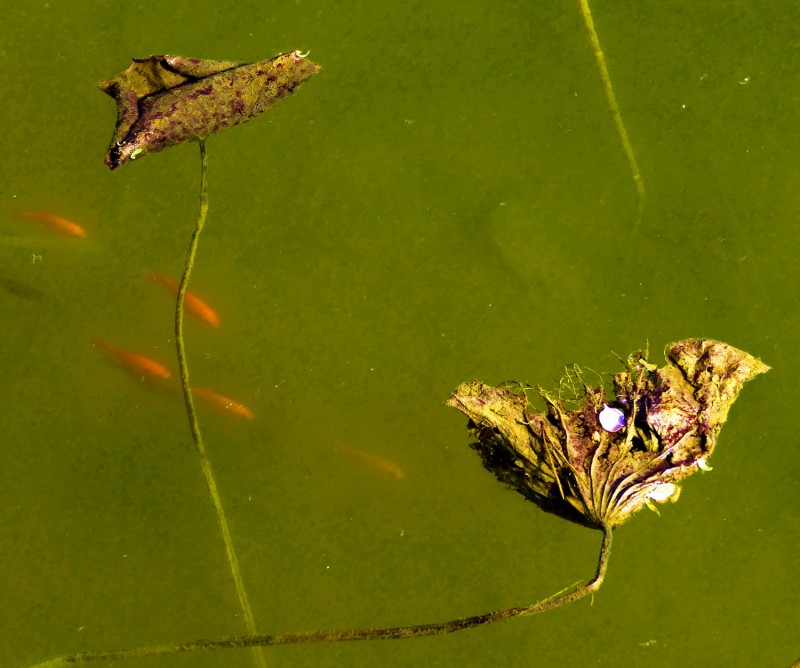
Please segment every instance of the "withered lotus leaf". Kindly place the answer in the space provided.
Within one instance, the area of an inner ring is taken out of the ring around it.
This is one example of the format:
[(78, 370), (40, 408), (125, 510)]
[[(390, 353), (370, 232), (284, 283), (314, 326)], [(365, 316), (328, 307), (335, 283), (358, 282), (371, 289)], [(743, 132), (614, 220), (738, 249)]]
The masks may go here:
[(134, 58), (127, 69), (113, 78), (99, 82), (97, 87), (116, 99), (118, 107), (117, 125), (105, 158), (105, 163), (112, 170), (134, 159), (184, 142), (206, 138), (210, 135), (253, 118), (289, 94), (321, 69), (297, 50), (254, 63), (205, 60), (166, 55), (156, 55), (140, 59)]
[[(571, 367), (556, 396), (539, 388), (546, 407), (545, 413), (530, 412), (526, 388), (519, 386), (494, 387), (475, 381), (460, 385), (446, 403), (465, 413), (478, 442), (474, 444), (488, 470), (545, 509), (589, 526), (610, 529), (620, 525), (647, 504), (677, 500), (680, 489), (676, 483), (700, 469), (709, 469), (707, 462), (729, 410), (745, 382), (770, 369), (758, 359), (723, 342), (692, 338), (666, 346), (667, 365), (659, 368), (647, 361), (647, 353), (639, 350), (628, 357), (624, 369), (613, 377), (614, 394), (609, 396), (603, 386), (587, 386), (581, 368)], [(600, 422), (609, 425), (609, 410), (620, 422), (608, 431)]]

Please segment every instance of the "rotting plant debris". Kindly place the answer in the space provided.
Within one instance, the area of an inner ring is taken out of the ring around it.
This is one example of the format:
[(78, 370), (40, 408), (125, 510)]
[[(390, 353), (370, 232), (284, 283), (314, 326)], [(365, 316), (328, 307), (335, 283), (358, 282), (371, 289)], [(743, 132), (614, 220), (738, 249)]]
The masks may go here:
[(117, 125), (105, 158), (106, 165), (113, 170), (131, 160), (188, 141), (206, 139), (212, 134), (254, 118), (289, 94), (321, 69), (297, 50), (270, 59), (253, 63), (206, 60), (167, 55), (156, 55), (145, 58), (134, 58), (127, 69), (114, 77), (97, 83), (99, 88), (116, 99), (118, 107)]
[(687, 339), (666, 346), (667, 364), (660, 368), (648, 362), (647, 353), (639, 350), (628, 357), (624, 369), (613, 377), (614, 396), (607, 395), (605, 387), (584, 385), (580, 368), (575, 366), (556, 396), (539, 388), (547, 412), (531, 414), (525, 387), (493, 387), (477, 381), (460, 385), (446, 403), (470, 417), (470, 428), (478, 440), (474, 445), (488, 470), (544, 509), (589, 526), (610, 530), (620, 525), (644, 506), (678, 500), (680, 481), (700, 469), (709, 469), (708, 461), (731, 406), (745, 382), (770, 369), (758, 359), (723, 342), (703, 339)]

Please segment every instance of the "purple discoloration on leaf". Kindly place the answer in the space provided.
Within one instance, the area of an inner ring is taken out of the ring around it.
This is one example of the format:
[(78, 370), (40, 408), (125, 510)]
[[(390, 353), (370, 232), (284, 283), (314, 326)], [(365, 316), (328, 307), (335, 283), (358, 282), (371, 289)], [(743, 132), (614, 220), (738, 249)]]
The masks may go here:
[(293, 91), (321, 68), (295, 51), (256, 63), (241, 63), (229, 61), (213, 61), (164, 55), (133, 60), (129, 68), (112, 79), (100, 82), (97, 86), (117, 100), (118, 108), (117, 126), (104, 161), (113, 170), (132, 159), (188, 141), (206, 138), (210, 135), (253, 118)]
[[(676, 483), (701, 468), (709, 468), (705, 460), (711, 454), (731, 406), (745, 382), (770, 369), (757, 358), (726, 344), (713, 340), (690, 339), (667, 346), (667, 364), (660, 368), (647, 362), (646, 354), (640, 351), (629, 356), (624, 369), (614, 376), (614, 395), (618, 404), (625, 407), (625, 414), (605, 403), (605, 388), (585, 385), (578, 367), (562, 384), (557, 397), (540, 390), (546, 406), (545, 412), (531, 414), (526, 394), (491, 387), (476, 381), (460, 385), (446, 403), (468, 415), (472, 431), (479, 441), (472, 446), (480, 453), (487, 469), (542, 507), (590, 526), (612, 528), (621, 524), (650, 501), (676, 501), (679, 490)], [(609, 421), (603, 425), (606, 411), (616, 411)]]

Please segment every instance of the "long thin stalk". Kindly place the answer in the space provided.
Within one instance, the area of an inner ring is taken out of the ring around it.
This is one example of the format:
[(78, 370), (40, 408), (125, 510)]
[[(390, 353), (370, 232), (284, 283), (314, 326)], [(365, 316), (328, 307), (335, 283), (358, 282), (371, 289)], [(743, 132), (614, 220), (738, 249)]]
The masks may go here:
[[(207, 454), (195, 409), (192, 393), (189, 382), (189, 372), (186, 357), (183, 333), (184, 302), (186, 289), (189, 282), (196, 254), (199, 237), (205, 222), (208, 210), (208, 195), (207, 180), (208, 164), (205, 140), (200, 140), (201, 175), (200, 188), (200, 213), (187, 252), (184, 269), (178, 289), (175, 314), (175, 335), (181, 383), (192, 437), (200, 458), (202, 469), (216, 513), (225, 546), (227, 557), (248, 633), (257, 634), (255, 622), (239, 567), (238, 561), (211, 464)], [(260, 649), (254, 649), (254, 657), (258, 668), (266, 668), (266, 662)]]
[(213, 649), (258, 647), (316, 642), (334, 642), (354, 640), (377, 640), (402, 639), (451, 633), (517, 617), (527, 616), (547, 611), (578, 600), (597, 591), (605, 578), (612, 542), (612, 528), (605, 528), (595, 575), (591, 581), (567, 592), (553, 596), (526, 607), (512, 607), (447, 622), (385, 628), (334, 630), (284, 634), (258, 634), (197, 640), (181, 643), (131, 649), (90, 652), (61, 657), (37, 664), (29, 668), (51, 668), (103, 660), (113, 660)]
[(638, 201), (637, 217), (634, 229), (637, 229), (643, 214), (645, 198), (645, 190), (638, 164), (621, 115), (601, 44), (595, 28), (588, 0), (579, 0), (583, 20), (586, 27), (603, 84), (610, 110), (631, 171), (633, 180), (637, 191)]

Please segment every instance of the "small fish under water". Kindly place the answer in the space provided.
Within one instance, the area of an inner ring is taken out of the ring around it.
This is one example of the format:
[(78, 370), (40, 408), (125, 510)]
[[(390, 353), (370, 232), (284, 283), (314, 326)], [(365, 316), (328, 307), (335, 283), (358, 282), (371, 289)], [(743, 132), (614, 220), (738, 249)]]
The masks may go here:
[(132, 374), (138, 378), (158, 378), (165, 379), (170, 377), (170, 371), (163, 365), (156, 361), (132, 351), (126, 350), (96, 339), (89, 339), (92, 344), (109, 352)]
[(368, 470), (378, 473), (390, 476), (397, 480), (402, 480), (405, 476), (403, 469), (395, 462), (381, 456), (356, 448), (352, 448), (341, 443), (336, 443), (334, 447), (339, 452)]
[(27, 211), (14, 213), (16, 218), (21, 219), (38, 221), (52, 230), (60, 234), (67, 236), (86, 238), (88, 235), (85, 229), (79, 225), (67, 219), (47, 211)]
[(250, 420), (254, 420), (254, 414), (248, 407), (235, 400), (212, 391), (205, 388), (192, 386), (191, 389), (193, 394), (203, 399), (206, 403), (220, 411), (237, 418), (242, 418)]
[[(206, 303), (187, 289), (184, 295), (184, 309), (198, 319), (214, 327), (218, 327), (220, 323), (217, 313)], [(154, 272), (148, 275), (149, 282), (156, 282), (160, 283), (170, 290), (173, 295), (177, 295), (179, 288), (178, 282), (160, 273)]]

